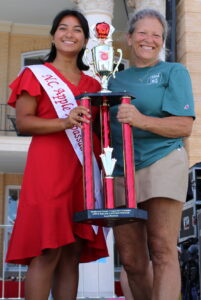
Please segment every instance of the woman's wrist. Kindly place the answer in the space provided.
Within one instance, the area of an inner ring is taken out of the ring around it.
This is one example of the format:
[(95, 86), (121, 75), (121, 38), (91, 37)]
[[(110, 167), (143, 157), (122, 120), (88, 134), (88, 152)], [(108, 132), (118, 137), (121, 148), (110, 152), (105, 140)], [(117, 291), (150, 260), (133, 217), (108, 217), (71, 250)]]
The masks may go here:
[(59, 119), (60, 121), (60, 126), (62, 131), (67, 129), (71, 128), (69, 122), (68, 117), (63, 119)]

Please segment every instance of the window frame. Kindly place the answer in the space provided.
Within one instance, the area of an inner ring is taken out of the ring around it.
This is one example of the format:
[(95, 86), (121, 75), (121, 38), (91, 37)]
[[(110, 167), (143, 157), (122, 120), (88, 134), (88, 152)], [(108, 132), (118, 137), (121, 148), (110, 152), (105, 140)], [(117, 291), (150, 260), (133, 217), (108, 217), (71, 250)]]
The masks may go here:
[(48, 49), (44, 49), (42, 50), (38, 50), (27, 52), (21, 54), (21, 68), (25, 67), (26, 66), (25, 62), (26, 58), (33, 58), (40, 57), (44, 57), (48, 54), (50, 50)]
[[(17, 206), (18, 208), (20, 193), (21, 189), (21, 185), (6, 185), (5, 188), (5, 200), (4, 219), (4, 225), (10, 225), (8, 221), (9, 202), (9, 195), (10, 195), (9, 191), (12, 190), (17, 190), (18, 198), (16, 201), (17, 201)], [(19, 271), (19, 265), (17, 264), (13, 264), (5, 263), (5, 267), (4, 268), (6, 273), (18, 273)], [(11, 236), (12, 231), (9, 227), (5, 227), (4, 235), (4, 245), (5, 253), (7, 252), (9, 240), (9, 233)], [(28, 269), (27, 268), (26, 266), (22, 266), (20, 270), (24, 272)], [(17, 213), (17, 208), (16, 211)]]

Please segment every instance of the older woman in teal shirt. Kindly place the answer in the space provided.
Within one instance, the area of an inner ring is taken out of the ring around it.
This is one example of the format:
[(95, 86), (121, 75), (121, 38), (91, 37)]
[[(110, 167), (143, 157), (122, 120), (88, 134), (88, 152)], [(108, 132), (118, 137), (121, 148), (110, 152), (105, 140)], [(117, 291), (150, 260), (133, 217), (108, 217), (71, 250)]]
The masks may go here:
[[(131, 20), (128, 35), (128, 43), (131, 48), (133, 59), (133, 67), (118, 73), (115, 79), (111, 79), (109, 87), (114, 92), (126, 91), (135, 97), (131, 104), (127, 104), (111, 107), (111, 120), (112, 142), (114, 150), (114, 157), (118, 159), (115, 171), (116, 206), (125, 206), (123, 157), (121, 127), (121, 123), (129, 123), (133, 129), (136, 177), (136, 192), (138, 207), (148, 211), (148, 222), (144, 223), (135, 223), (114, 227), (115, 237), (121, 260), (127, 273), (130, 286), (135, 300), (178, 300), (180, 287), (180, 273), (176, 246), (180, 225), (182, 207), (186, 198), (188, 175), (188, 161), (182, 138), (190, 135), (195, 114), (190, 76), (186, 68), (181, 64), (160, 61), (159, 56), (167, 34), (167, 25), (163, 16), (155, 10), (146, 9), (138, 12)], [(150, 257), (154, 268), (150, 268)]]

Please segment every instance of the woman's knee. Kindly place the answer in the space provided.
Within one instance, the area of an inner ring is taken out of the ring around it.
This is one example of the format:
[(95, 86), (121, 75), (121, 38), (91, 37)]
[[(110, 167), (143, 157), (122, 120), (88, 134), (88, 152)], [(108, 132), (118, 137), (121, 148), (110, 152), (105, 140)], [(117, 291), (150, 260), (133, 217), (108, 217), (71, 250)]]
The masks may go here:
[(160, 239), (156, 239), (151, 241), (150, 244), (150, 253), (151, 259), (154, 265), (159, 265), (168, 264), (178, 259), (178, 257), (176, 245), (170, 243), (172, 242), (168, 241), (170, 242), (163, 240), (162, 238)]
[(149, 267), (149, 263), (150, 263), (149, 257), (145, 256), (136, 255), (135, 258), (132, 254), (131, 256), (127, 255), (123, 255), (123, 256), (121, 259), (122, 265), (123, 263), (124, 268), (128, 275), (133, 275), (133, 276), (137, 274), (137, 275), (144, 274), (146, 273)]

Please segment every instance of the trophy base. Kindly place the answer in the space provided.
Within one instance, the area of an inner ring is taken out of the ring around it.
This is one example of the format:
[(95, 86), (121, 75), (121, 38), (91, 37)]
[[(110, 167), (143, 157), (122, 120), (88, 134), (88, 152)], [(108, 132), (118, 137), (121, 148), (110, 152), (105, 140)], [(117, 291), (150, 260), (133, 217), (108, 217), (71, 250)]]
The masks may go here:
[(147, 211), (139, 209), (133, 208), (119, 208), (117, 209), (96, 209), (86, 210), (79, 212), (75, 213), (74, 218), (74, 222), (86, 223), (87, 224), (96, 225), (106, 227), (113, 227), (119, 225), (127, 224), (132, 222), (136, 222), (143, 221), (147, 220)]
[[(103, 97), (107, 97), (108, 101), (108, 104), (111, 106), (117, 105), (121, 103), (121, 97), (126, 96), (128, 96), (132, 98), (133, 100), (135, 97), (128, 94), (130, 93), (124, 92), (112, 92), (108, 90), (109, 91), (105, 90), (95, 93), (87, 93), (81, 94), (75, 97), (76, 100), (80, 100), (84, 97), (89, 97), (92, 99), (91, 104), (93, 106), (98, 106), (98, 107), (102, 105), (102, 101)], [(95, 102), (94, 100), (95, 98)]]

